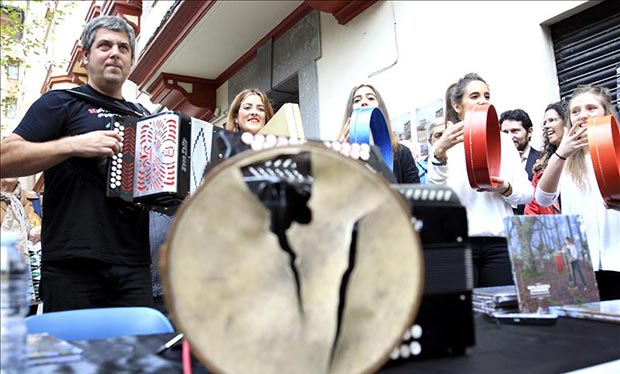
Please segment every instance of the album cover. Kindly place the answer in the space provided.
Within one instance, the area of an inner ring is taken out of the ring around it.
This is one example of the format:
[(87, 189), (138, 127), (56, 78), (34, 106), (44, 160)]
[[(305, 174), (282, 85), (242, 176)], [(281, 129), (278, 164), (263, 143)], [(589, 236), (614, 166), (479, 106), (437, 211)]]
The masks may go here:
[(549, 215), (527, 216), (520, 215), (505, 218), (504, 221), (508, 243), (508, 248), (512, 265), (513, 277), (517, 291), (520, 311), (524, 313), (546, 313), (550, 306), (555, 306), (599, 301), (599, 295), (590, 255), (586, 236), (581, 217), (572, 215)]
[(550, 310), (560, 316), (582, 319), (586, 319), (611, 322), (620, 323), (620, 300), (607, 300), (609, 301), (591, 302), (590, 303), (556, 306), (550, 307)]
[(81, 360), (83, 350), (75, 345), (69, 342), (46, 333), (41, 333), (37, 334), (29, 334), (27, 338), (28, 360), (28, 366), (54, 363), (60, 363)]

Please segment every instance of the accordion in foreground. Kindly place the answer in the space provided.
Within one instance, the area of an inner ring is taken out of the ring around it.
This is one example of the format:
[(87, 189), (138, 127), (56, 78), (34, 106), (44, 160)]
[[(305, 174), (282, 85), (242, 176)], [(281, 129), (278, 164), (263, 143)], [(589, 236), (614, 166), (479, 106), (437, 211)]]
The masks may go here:
[(112, 117), (112, 129), (121, 134), (123, 146), (121, 152), (111, 157), (107, 173), (107, 196), (121, 199), (128, 202), (162, 206), (177, 204), (198, 187), (208, 167), (218, 158), (219, 147), (213, 145), (214, 134), (223, 130), (207, 122), (176, 112), (165, 112), (146, 117), (116, 116)]
[(395, 184), (391, 186), (402, 195), (410, 209), (414, 218), (414, 226), (419, 231), (424, 255), (425, 269), (424, 291), (421, 306), (413, 326), (405, 333), (401, 342), (392, 352), (390, 365), (397, 365), (402, 362), (430, 358), (457, 356), (465, 354), (466, 348), (475, 345), (475, 335), (473, 318), (472, 297), (473, 281), (471, 251), (468, 236), (467, 212), (452, 189), (444, 186), (408, 184)]

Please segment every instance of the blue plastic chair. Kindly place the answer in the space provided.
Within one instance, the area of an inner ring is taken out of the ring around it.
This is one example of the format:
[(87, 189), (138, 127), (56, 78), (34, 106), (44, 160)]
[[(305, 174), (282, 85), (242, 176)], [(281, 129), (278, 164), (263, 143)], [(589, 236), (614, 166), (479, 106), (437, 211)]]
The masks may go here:
[(65, 340), (82, 340), (101, 339), (132, 335), (143, 335), (165, 333), (170, 333), (174, 331), (173, 327), (168, 318), (156, 309), (145, 307), (116, 307), (112, 308), (106, 308), (84, 309), (45, 313), (25, 318), (28, 333), (42, 333), (46, 332)]

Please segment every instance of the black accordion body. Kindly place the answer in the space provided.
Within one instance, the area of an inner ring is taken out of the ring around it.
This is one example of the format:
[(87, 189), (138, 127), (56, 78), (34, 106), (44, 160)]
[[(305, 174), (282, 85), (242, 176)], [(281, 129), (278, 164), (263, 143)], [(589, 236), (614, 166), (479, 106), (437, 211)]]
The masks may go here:
[(445, 186), (409, 184), (392, 184), (393, 189), (399, 192), (409, 207), (414, 218), (413, 224), (420, 234), (424, 254), (425, 268), (425, 281), (423, 297), (414, 325), (405, 334), (401, 343), (393, 351), (388, 365), (396, 365), (400, 362), (430, 358), (465, 355), (466, 348), (475, 345), (472, 299), (473, 282), (471, 250), (469, 243), (467, 218), (465, 210), (454, 191)]
[(122, 151), (110, 158), (107, 175), (107, 196), (121, 199), (128, 202), (159, 206), (176, 205), (199, 186), (207, 169), (218, 155), (213, 143), (214, 134), (222, 130), (207, 122), (176, 112), (166, 112), (141, 118), (130, 116), (112, 116), (112, 129), (122, 135)]

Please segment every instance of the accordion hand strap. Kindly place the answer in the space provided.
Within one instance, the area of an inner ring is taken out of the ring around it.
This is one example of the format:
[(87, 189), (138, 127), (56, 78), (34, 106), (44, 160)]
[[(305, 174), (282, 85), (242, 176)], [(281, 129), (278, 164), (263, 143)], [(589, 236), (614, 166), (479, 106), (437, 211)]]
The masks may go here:
[(117, 100), (113, 101), (107, 101), (97, 97), (84, 92), (78, 91), (74, 88), (72, 89), (64, 90), (68, 93), (74, 96), (83, 100), (101, 107), (105, 109), (110, 110), (118, 114), (135, 116), (142, 117), (149, 114), (147, 110), (141, 106), (140, 107), (143, 111), (142, 113), (132, 109), (127, 106), (120, 101)]

